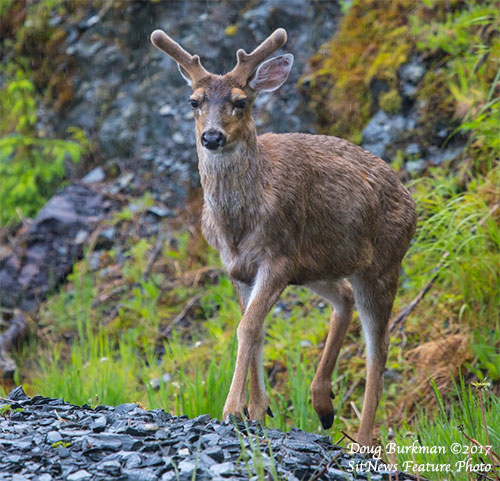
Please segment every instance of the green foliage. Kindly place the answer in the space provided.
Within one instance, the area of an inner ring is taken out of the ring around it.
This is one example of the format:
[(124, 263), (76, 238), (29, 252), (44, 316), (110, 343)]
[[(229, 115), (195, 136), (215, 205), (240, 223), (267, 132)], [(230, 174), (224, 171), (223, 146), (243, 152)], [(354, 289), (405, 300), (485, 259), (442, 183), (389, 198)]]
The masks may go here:
[[(484, 173), (491, 169), (494, 160), (500, 158), (500, 138), (498, 131), (500, 116), (498, 89), (500, 77), (498, 54), (500, 50), (500, 20), (498, 2), (490, 0), (485, 1), (471, 0), (461, 8), (447, 10), (444, 18), (438, 16), (431, 19), (417, 16), (411, 16), (412, 32), (415, 37), (418, 50), (427, 54), (431, 52), (435, 53), (435, 65), (439, 64), (439, 68), (433, 69), (427, 74), (418, 98), (425, 122), (433, 117), (438, 119), (444, 115), (458, 119), (462, 122), (457, 131), (469, 132), (469, 152), (473, 160), (474, 166)], [(429, 0), (428, 7), (434, 9), (443, 4), (437, 0)]]
[(467, 369), (475, 374), (481, 380), (489, 379), (495, 382), (500, 381), (500, 329), (496, 326), (492, 325), (488, 330), (488, 326), (483, 326), (474, 330), (471, 345), (471, 350), (477, 358), (476, 362), (466, 364)]
[(57, 448), (62, 447), (67, 448), (71, 446), (71, 442), (67, 442), (59, 441), (54, 443), (50, 446), (53, 448)]
[(38, 111), (41, 101), (58, 111), (72, 98), (71, 62), (65, 53), (66, 30), (62, 27), (51, 24), (50, 20), (55, 12), (61, 15), (79, 12), (83, 3), (69, 2), (62, 0), (48, 0), (41, 2), (3, 1), (0, 10), (0, 20), (2, 31), (0, 45), (5, 57), (0, 67), (2, 82), (0, 105), (0, 176), (2, 180), (0, 191), (0, 226), (12, 223), (21, 216), (33, 216), (51, 195), (62, 185), (66, 175), (66, 168), (69, 162), (78, 162), (90, 146), (81, 129), (73, 127), (68, 130), (66, 139), (50, 139), (39, 122)]
[(497, 308), (500, 304), (499, 281), (499, 273), (500, 231), (494, 217), (490, 213), (487, 192), (498, 184), (499, 169), (497, 167), (484, 179), (478, 179), (470, 183), (468, 191), (462, 193), (458, 175), (445, 175), (441, 169), (433, 169), (429, 176), (414, 182), (413, 189), (419, 210), (419, 227), (406, 259), (405, 268), (409, 289), (420, 289), (433, 277), (436, 266), (442, 265), (437, 283), (442, 287), (435, 296), (434, 301), (438, 304), (445, 304), (445, 296), (453, 292), (455, 299), (455, 309), (462, 319), (476, 325), (484, 319), (489, 319), (492, 325), (499, 320)]
[(96, 290), (85, 266), (81, 265), (75, 269), (72, 279), (74, 283), (73, 292), (63, 294), (59, 300), (50, 307), (56, 325), (67, 325), (76, 330), (77, 335), (74, 340), (70, 354), (64, 351), (64, 343), (55, 346), (40, 363), (41, 367), (41, 376), (34, 380), (34, 387), (41, 392), (49, 392), (53, 395), (79, 404), (99, 402), (117, 404), (127, 402), (133, 399), (137, 362), (137, 345), (128, 332), (123, 337), (129, 342), (122, 342), (111, 339), (104, 330), (98, 329), (93, 319), (92, 304), (96, 295)]
[(5, 134), (0, 140), (0, 176), (2, 180), (2, 186), (0, 190), (0, 225), (5, 225), (15, 220), (17, 216), (33, 216), (60, 185), (65, 176), (65, 165), (68, 160), (75, 162), (80, 160), (86, 141), (80, 129), (73, 129), (70, 133), (71, 140), (48, 139), (40, 137), (37, 132), (37, 106), (33, 83), (19, 70), (15, 79), (8, 83), (3, 90), (0, 105), (0, 109), (4, 114), (0, 124), (0, 133)]
[(12, 408), (11, 405), (4, 405), (0, 407), (0, 416), (5, 416), (3, 417), (9, 416), (13, 413), (19, 412), (20, 413), (24, 412), (24, 409), (20, 407), (18, 408)]
[(83, 12), (82, 7), (92, 1), (82, 0), (71, 2), (63, 0), (46, 0), (38, 2), (23, 0), (13, 1), (2, 2), (0, 13), (0, 21), (2, 28), (1, 47), (7, 60), (1, 67), (8, 72), (22, 70), (29, 73), (29, 78), (35, 86), (43, 101), (50, 105), (56, 110), (62, 109), (73, 96), (73, 89), (71, 75), (73, 66), (71, 57), (67, 56), (65, 42), (67, 34), (64, 25), (56, 25), (50, 20), (56, 15), (78, 18)]

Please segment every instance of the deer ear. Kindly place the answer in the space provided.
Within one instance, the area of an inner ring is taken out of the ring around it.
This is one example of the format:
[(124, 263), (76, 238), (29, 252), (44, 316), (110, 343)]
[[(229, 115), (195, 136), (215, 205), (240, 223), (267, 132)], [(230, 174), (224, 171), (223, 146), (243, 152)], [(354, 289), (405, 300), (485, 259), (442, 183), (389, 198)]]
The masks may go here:
[(279, 88), (286, 80), (292, 67), (294, 58), (292, 54), (286, 54), (284, 55), (272, 58), (262, 63), (250, 77), (248, 83), (249, 87), (256, 92), (270, 92)]
[(192, 85), (192, 81), (189, 74), (188, 73), (178, 62), (177, 64), (179, 72), (186, 82), (190, 88)]

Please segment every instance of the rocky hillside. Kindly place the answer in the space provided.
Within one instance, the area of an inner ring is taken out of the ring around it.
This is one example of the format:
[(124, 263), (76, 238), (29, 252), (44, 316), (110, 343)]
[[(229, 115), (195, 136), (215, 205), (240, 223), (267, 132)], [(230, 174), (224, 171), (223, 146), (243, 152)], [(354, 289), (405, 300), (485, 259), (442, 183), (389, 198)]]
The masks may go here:
[(152, 46), (149, 37), (153, 29), (162, 28), (191, 52), (200, 55), (207, 69), (215, 73), (223, 73), (232, 69), (236, 61), (235, 52), (239, 47), (250, 51), (280, 25), (290, 32), (286, 51), (295, 54), (295, 63), (289, 82), (277, 92), (260, 96), (256, 105), (255, 114), (260, 132), (315, 131), (315, 116), (307, 107), (305, 97), (297, 93), (297, 82), (313, 52), (332, 35), (340, 12), (334, 3), (295, 0), (291, 2), (125, 2), (123, 7), (111, 5), (109, 9), (91, 10), (77, 23), (64, 25), (67, 36), (64, 48), (75, 66), (72, 78), (74, 94), (59, 122), (49, 121), (62, 133), (68, 126), (78, 125), (94, 139), (105, 167), (117, 162), (121, 169), (133, 171), (135, 176), (130, 186), (140, 188), (141, 180), (147, 176), (147, 189), (159, 200), (166, 203), (185, 198), (185, 184), (198, 185), (192, 111), (188, 102), (189, 90), (172, 60)]

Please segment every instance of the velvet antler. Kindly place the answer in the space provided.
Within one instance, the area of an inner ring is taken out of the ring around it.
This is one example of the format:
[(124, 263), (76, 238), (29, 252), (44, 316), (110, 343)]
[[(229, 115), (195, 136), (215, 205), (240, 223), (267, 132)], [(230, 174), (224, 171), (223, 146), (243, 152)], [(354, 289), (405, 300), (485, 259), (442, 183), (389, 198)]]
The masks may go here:
[(262, 62), (274, 52), (283, 46), (287, 40), (287, 32), (282, 28), (278, 28), (263, 42), (253, 51), (248, 55), (243, 49), (239, 49), (236, 54), (237, 56), (237, 63), (234, 69), (228, 74), (232, 77), (241, 85), (246, 85), (249, 78), (261, 62)]
[(201, 64), (199, 56), (190, 54), (164, 32), (158, 29), (151, 34), (151, 40), (154, 46), (163, 51), (177, 62), (180, 67), (183, 74), (189, 77), (193, 85), (197, 83), (200, 79), (210, 75)]

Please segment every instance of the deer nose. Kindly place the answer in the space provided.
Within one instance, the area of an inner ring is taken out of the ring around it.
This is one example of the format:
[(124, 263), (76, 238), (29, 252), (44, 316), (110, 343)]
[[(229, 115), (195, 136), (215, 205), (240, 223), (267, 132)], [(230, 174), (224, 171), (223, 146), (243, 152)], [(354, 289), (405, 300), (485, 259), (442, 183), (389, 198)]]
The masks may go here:
[(220, 147), (224, 146), (226, 142), (226, 136), (220, 131), (214, 129), (210, 129), (202, 134), (201, 138), (201, 142), (204, 147), (210, 150), (216, 150)]

